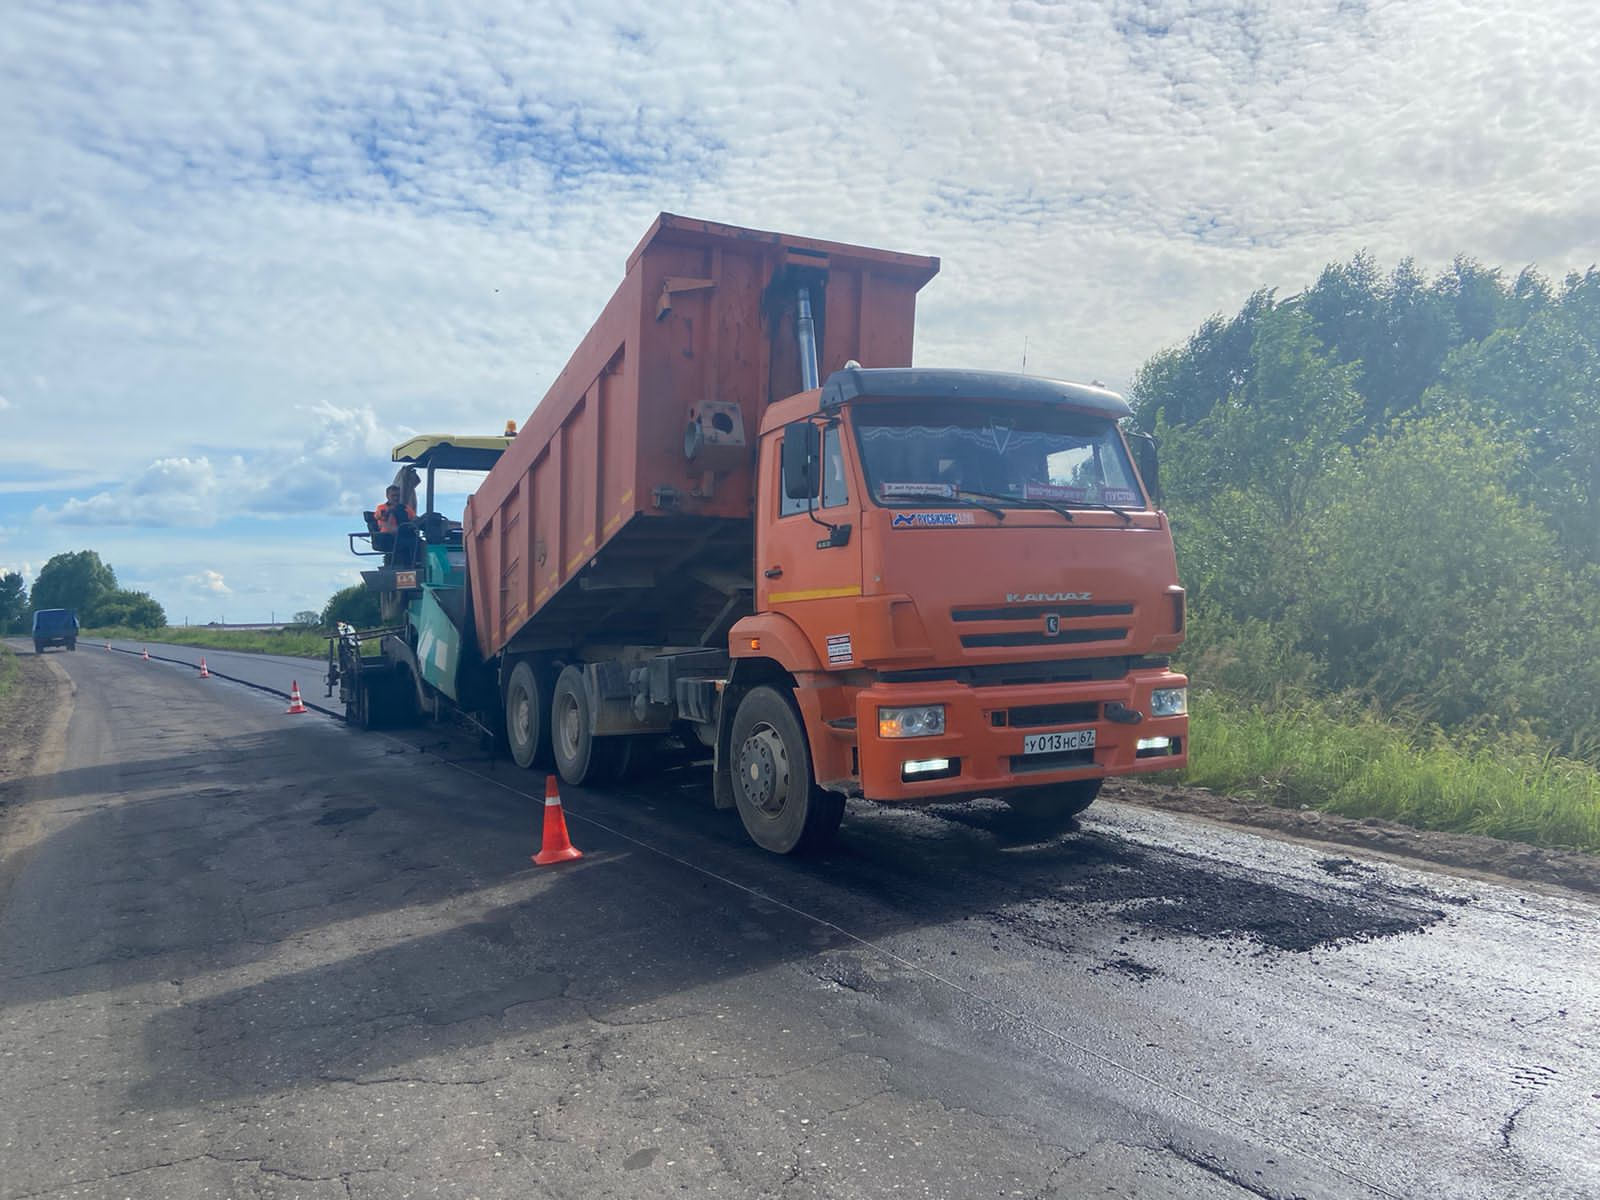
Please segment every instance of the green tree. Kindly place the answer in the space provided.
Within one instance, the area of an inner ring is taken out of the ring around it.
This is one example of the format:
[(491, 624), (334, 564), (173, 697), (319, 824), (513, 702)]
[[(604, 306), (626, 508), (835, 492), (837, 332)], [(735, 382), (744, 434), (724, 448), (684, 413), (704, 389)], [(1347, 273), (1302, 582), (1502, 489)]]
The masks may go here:
[(1252, 371), (1252, 355), (1258, 324), (1276, 310), (1272, 290), (1264, 289), (1253, 294), (1235, 317), (1227, 319), (1214, 315), (1182, 346), (1161, 352), (1146, 363), (1137, 374), (1130, 398), (1135, 408), (1134, 425), (1143, 432), (1154, 432), (1160, 423), (1171, 429), (1191, 425), (1205, 418), (1218, 405), (1248, 386)]
[(337, 592), (329, 600), (323, 610), (320, 623), (324, 628), (333, 629), (341, 621), (359, 628), (373, 628), (380, 624), (381, 618), (378, 595), (363, 584), (353, 585)]
[(1499, 330), (1480, 343), (1461, 349), (1446, 365), (1441, 381), (1428, 398), (1436, 411), (1464, 407), (1482, 419), (1505, 421), (1531, 452), (1516, 486), (1547, 514), (1575, 562), (1600, 563), (1600, 271), (1569, 277), (1559, 296), (1518, 326)]
[(89, 550), (54, 555), (41, 569), (32, 588), (31, 601), (33, 610), (63, 608), (77, 610), (81, 616), (91, 611), (98, 600), (117, 589), (116, 576), (111, 567), (102, 562), (97, 552)]
[(0, 576), (0, 632), (22, 632), (29, 610), (29, 601), (23, 578), (20, 573), (12, 572)]
[(1559, 724), (1562, 715), (1551, 697), (1571, 695), (1563, 680), (1571, 672), (1581, 593), (1554, 553), (1554, 536), (1539, 514), (1509, 490), (1525, 450), (1514, 440), (1446, 416), (1406, 422), (1391, 437), (1369, 440), (1356, 458), (1328, 475), (1318, 490), (1322, 504), (1305, 533), (1299, 585), (1285, 619), (1325, 666), (1332, 687), (1360, 689), (1390, 703), (1413, 703), (1447, 725), (1524, 718)]
[(123, 627), (139, 629), (161, 629), (167, 624), (163, 607), (147, 593), (118, 589), (100, 597), (86, 614), (79, 614), (85, 624), (104, 627)]
[(314, 629), (320, 625), (320, 616), (318, 612), (311, 610), (302, 610), (295, 613), (291, 621), (291, 626), (307, 629)]

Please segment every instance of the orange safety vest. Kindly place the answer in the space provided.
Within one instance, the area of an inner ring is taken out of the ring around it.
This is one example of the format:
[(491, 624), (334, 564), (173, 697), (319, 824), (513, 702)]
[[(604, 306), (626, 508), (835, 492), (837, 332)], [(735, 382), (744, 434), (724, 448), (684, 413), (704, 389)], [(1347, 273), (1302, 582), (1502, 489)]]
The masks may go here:
[[(408, 505), (392, 506), (386, 502), (376, 508), (374, 515), (381, 533), (397, 533), (400, 520), (415, 521), (415, 511)], [(396, 515), (403, 512), (404, 516)]]

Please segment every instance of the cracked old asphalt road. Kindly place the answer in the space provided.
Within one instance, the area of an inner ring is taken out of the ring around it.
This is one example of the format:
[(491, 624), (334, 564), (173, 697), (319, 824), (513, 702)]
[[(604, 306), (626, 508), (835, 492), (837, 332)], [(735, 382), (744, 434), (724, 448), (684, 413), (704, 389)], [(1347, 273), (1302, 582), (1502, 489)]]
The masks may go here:
[(277, 698), (89, 648), (57, 659), (75, 681), (75, 706), (59, 768), (6, 788), (6, 861), (0, 869), (0, 1197), (764, 1196), (1578, 1197), (1600, 1195), (1597, 910), (1587, 901), (1421, 872), (1115, 804), (1092, 809), (1079, 832), (1040, 846), (1018, 841), (996, 808), (970, 804), (919, 812), (852, 807), (837, 851), (811, 862), (769, 858), (746, 843), (734, 817), (708, 811), (702, 774), (669, 771), (608, 793), (567, 793), (582, 862), (544, 871), (530, 867), (540, 780), (437, 733), (358, 735), (321, 716), (286, 717)]

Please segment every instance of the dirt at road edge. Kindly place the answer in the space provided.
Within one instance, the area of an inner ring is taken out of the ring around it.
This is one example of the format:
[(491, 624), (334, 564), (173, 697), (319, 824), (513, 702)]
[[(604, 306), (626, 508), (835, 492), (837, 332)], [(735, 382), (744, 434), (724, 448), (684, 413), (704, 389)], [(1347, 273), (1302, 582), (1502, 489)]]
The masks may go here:
[(1470, 875), (1529, 883), (1548, 884), (1600, 897), (1600, 857), (1575, 850), (1545, 848), (1490, 837), (1424, 830), (1377, 818), (1356, 818), (1307, 809), (1284, 808), (1249, 800), (1224, 796), (1199, 788), (1112, 779), (1102, 793), (1108, 799), (1205, 818), (1227, 824), (1269, 830), (1297, 840), (1351, 846), (1417, 862), (1437, 864)]
[(21, 799), (22, 781), (41, 772), (36, 761), (55, 739), (50, 735), (63, 725), (72, 690), (70, 678), (49, 656), (19, 651), (16, 655), (18, 674), (12, 687), (0, 700), (0, 786), (0, 811)]

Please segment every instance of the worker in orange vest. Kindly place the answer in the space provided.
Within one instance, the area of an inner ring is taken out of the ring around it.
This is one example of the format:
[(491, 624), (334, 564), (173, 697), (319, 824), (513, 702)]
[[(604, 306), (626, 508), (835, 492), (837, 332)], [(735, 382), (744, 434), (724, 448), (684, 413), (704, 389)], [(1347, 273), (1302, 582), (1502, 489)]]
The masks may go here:
[(397, 534), (401, 522), (415, 522), (416, 514), (412, 507), (403, 503), (401, 488), (396, 485), (390, 485), (387, 489), (385, 502), (376, 508), (374, 515), (381, 533)]

